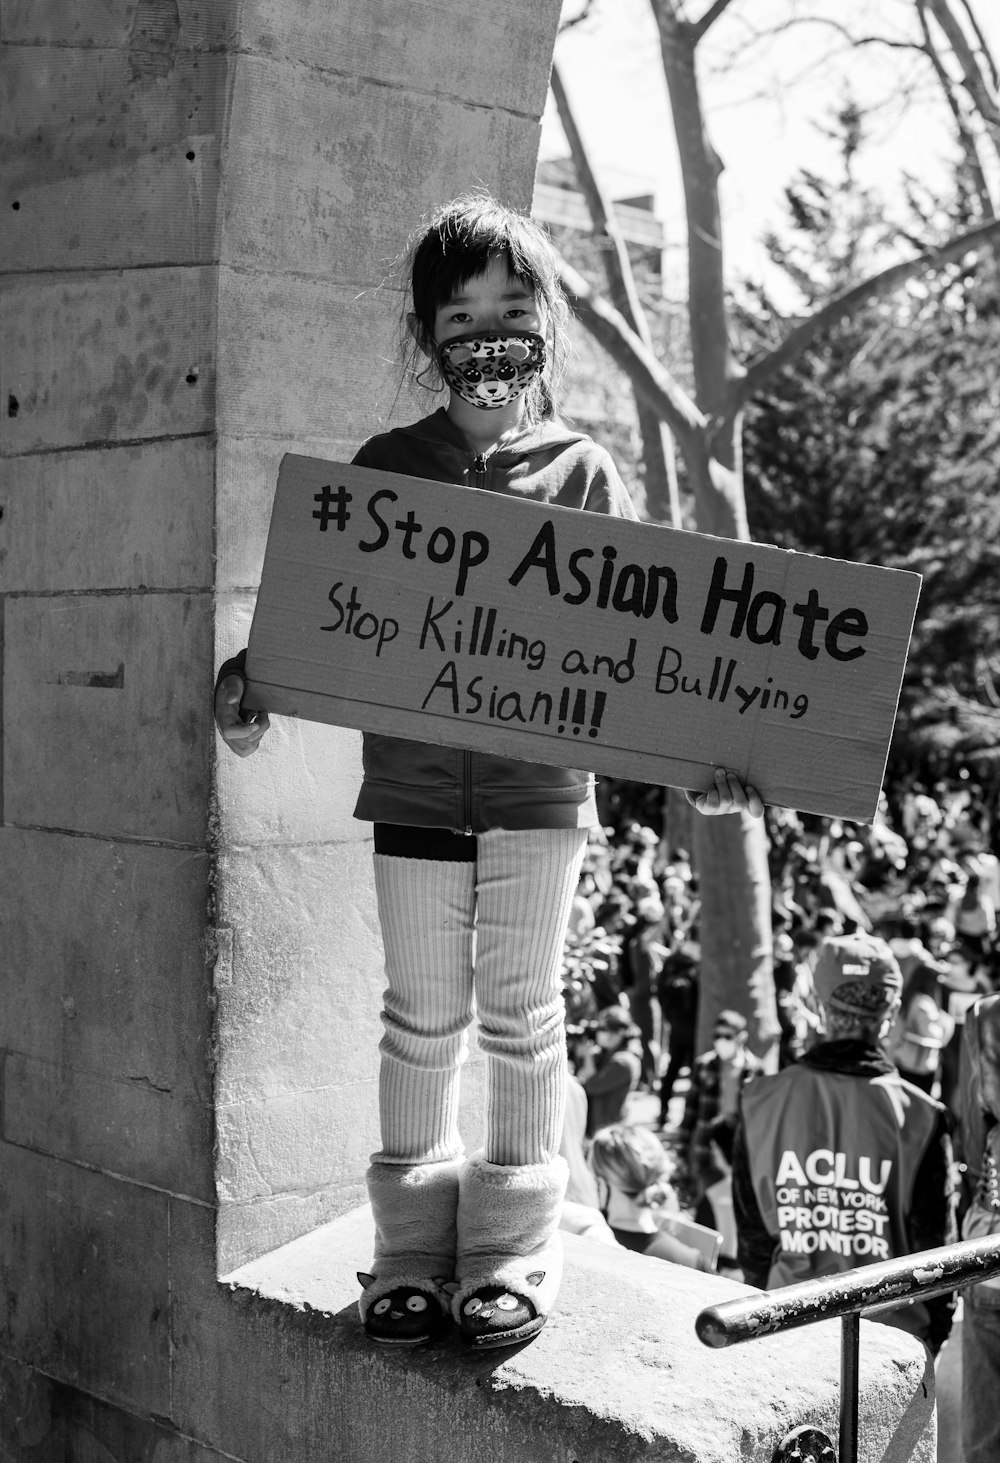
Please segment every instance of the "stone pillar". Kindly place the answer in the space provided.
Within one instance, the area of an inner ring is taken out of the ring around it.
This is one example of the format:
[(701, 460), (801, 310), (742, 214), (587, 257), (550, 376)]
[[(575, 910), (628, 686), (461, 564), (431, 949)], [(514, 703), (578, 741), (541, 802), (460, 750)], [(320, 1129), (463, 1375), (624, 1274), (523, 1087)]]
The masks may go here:
[[(381, 974), (366, 828), (350, 819), (359, 772), (358, 735), (285, 721), (252, 763), (219, 756), (209, 713), (215, 665), (245, 643), (278, 463), (284, 450), (349, 457), (367, 434), (413, 410), (392, 367), (401, 302), (391, 264), (426, 209), (477, 183), (528, 206), (559, 0), (409, 5), (358, 0), (6, 0), (2, 24), (4, 158), (0, 570), (3, 670), (2, 798), (0, 808), (2, 1079), (0, 1256), (9, 1303), (0, 1316), (0, 1350), (23, 1372), (225, 1447), (201, 1414), (192, 1295), (207, 1296), (222, 1271), (358, 1203), (367, 1154), (376, 1144), (374, 1085)], [(140, 1457), (135, 1439), (113, 1456)]]

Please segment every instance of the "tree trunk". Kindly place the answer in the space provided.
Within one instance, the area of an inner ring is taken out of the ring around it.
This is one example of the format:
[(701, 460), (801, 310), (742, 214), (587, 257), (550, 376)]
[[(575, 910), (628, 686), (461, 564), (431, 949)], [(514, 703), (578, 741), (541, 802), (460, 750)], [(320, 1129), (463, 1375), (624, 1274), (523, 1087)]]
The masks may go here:
[(771, 889), (763, 824), (739, 813), (720, 817), (693, 817), (693, 857), (698, 872), (701, 901), (701, 946), (702, 956), (697, 1039), (699, 1052), (709, 1049), (714, 1020), (721, 1009), (737, 1009), (747, 1018), (750, 1034), (750, 1048), (775, 1070), (779, 1033), (774, 987), (771, 933)]
[(644, 487), (647, 513), (652, 521), (669, 524), (678, 529), (682, 527), (679, 493), (672, 441), (669, 433), (658, 414), (637, 398), (637, 410), (643, 450)]
[[(733, 539), (749, 540), (742, 480), (736, 385), (741, 373), (730, 352), (718, 193), (719, 161), (707, 138), (694, 62), (699, 30), (681, 19), (672, 0), (653, 0), (681, 164), (687, 216), (690, 330), (697, 405), (713, 424), (700, 453), (685, 455), (695, 499), (698, 530)], [(699, 1050), (705, 1050), (717, 1012), (725, 1007), (740, 1010), (748, 1019), (752, 1050), (770, 1060), (779, 1035), (773, 979), (770, 885), (764, 824), (735, 814), (717, 818), (694, 818), (693, 852), (701, 899), (702, 979), (699, 1006)]]

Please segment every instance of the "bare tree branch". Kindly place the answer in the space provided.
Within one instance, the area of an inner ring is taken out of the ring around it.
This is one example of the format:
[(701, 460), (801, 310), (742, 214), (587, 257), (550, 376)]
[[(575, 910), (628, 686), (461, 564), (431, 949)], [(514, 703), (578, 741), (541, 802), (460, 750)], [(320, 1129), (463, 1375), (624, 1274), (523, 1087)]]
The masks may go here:
[(975, 52), (970, 44), (962, 26), (950, 8), (949, 0), (926, 0), (927, 7), (934, 16), (945, 35), (962, 71), (964, 84), (978, 112), (985, 124), (998, 156), (1000, 156), (1000, 105), (994, 90), (987, 81)]
[(696, 39), (699, 40), (722, 15), (730, 6), (733, 0), (714, 0), (700, 20), (694, 23), (693, 28)]
[[(602, 236), (605, 247), (601, 250), (612, 304), (651, 352), (653, 348), (651, 329), (637, 291), (626, 243), (619, 227), (612, 203), (596, 174), (581, 135), (558, 67), (554, 65), (551, 74), (551, 87), (565, 135), (569, 144), (579, 182), (587, 202), (596, 235)], [(660, 414), (641, 398), (637, 398), (640, 431), (642, 436), (647, 508), (657, 518), (667, 514), (676, 528), (681, 526), (680, 500), (673, 446)]]
[[(803, 30), (826, 32), (832, 39), (821, 48), (805, 47), (794, 62), (787, 60), (781, 81), (782, 90), (788, 92), (808, 86), (814, 77), (824, 82), (834, 65), (853, 53), (878, 49), (919, 62), (924, 50), (918, 40), (884, 32), (862, 32), (857, 29), (858, 22), (842, 19), (835, 15), (795, 14), (766, 25), (753, 25), (749, 6), (745, 14), (742, 9), (732, 16), (733, 41), (725, 46), (723, 59), (716, 61), (713, 70), (728, 76), (737, 71), (744, 89), (740, 106), (755, 101), (775, 102), (774, 81), (767, 66), (768, 79), (762, 86), (750, 85), (747, 70), (754, 71), (751, 57), (763, 63), (774, 50), (775, 43)], [(897, 77), (892, 94), (881, 106), (895, 106), (917, 83)], [(868, 104), (866, 111), (878, 110), (878, 104)], [(717, 42), (717, 53), (723, 49)]]
[(917, 0), (917, 13), (924, 39), (925, 51), (939, 81), (941, 89), (953, 118), (959, 143), (965, 158), (971, 181), (985, 218), (996, 217), (976, 139), (969, 127), (955, 92), (952, 80), (943, 62), (927, 21), (926, 0)]
[(744, 376), (733, 385), (742, 406), (760, 390), (766, 379), (800, 355), (814, 339), (839, 320), (850, 316), (867, 300), (885, 295), (922, 272), (972, 251), (982, 245), (991, 245), (1000, 235), (1000, 219), (992, 221), (963, 232), (946, 243), (886, 269), (838, 295), (792, 330), (778, 348), (752, 361)]
[(974, 34), (984, 60), (989, 67), (991, 79), (994, 90), (1000, 89), (1000, 74), (987, 41), (972, 7), (971, 0), (961, 0), (962, 6), (966, 14), (970, 26)]
[(573, 308), (591, 333), (628, 375), (636, 389), (667, 423), (686, 451), (698, 454), (701, 449), (701, 438), (708, 424), (707, 419), (649, 348), (630, 327), (617, 310), (595, 292), (584, 278), (564, 260), (560, 258), (559, 269), (563, 288)]
[(578, 128), (558, 66), (553, 64), (550, 83), (562, 126), (573, 158), (578, 180), (588, 206), (596, 235), (603, 235), (607, 245), (601, 251), (613, 304), (645, 343), (651, 344), (650, 330), (636, 288), (626, 245), (615, 217), (612, 202), (597, 177)]

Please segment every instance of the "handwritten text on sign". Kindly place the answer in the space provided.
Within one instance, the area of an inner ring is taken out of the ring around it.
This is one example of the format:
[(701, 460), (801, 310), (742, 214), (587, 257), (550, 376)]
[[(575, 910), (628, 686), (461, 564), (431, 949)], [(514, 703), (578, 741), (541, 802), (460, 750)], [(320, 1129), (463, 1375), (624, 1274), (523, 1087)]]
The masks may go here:
[(247, 705), (338, 724), (655, 782), (703, 788), (717, 765), (731, 766), (773, 803), (866, 820), (875, 813), (919, 586), (919, 576), (626, 521), (290, 454), (282, 462), (249, 649)]

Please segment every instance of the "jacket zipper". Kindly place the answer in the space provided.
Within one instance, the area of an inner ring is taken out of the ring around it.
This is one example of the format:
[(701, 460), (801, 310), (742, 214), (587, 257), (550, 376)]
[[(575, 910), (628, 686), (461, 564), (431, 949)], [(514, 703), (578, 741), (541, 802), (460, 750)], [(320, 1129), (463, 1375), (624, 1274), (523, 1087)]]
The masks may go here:
[[(464, 749), (462, 761), (462, 808), (465, 834), (473, 835), (472, 816), (472, 752)], [(484, 453), (477, 453), (474, 457), (474, 487), (479, 490), (485, 490), (489, 457)]]
[(462, 812), (464, 823), (464, 831), (466, 835), (473, 835), (472, 818), (472, 752), (468, 750), (463, 750), (462, 759)]

